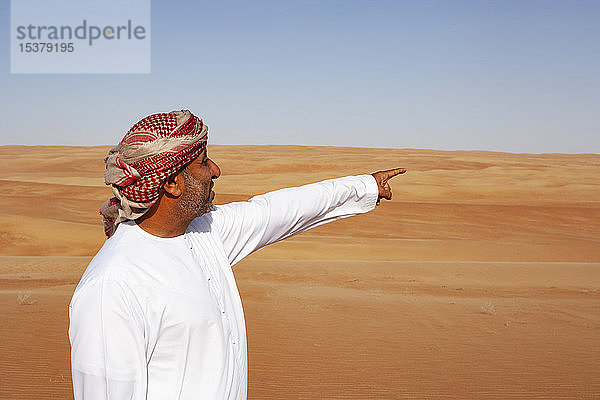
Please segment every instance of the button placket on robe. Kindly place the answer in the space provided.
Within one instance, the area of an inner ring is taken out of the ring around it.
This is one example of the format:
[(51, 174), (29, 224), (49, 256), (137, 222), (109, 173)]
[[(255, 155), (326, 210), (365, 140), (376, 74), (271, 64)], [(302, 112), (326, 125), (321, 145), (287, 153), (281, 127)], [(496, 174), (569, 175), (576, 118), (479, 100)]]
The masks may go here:
[(233, 345), (237, 345), (239, 341), (234, 333), (235, 332), (235, 328), (231, 322), (227, 314), (224, 302), (222, 298), (222, 290), (221, 285), (218, 284), (214, 276), (212, 276), (211, 272), (203, 267), (195, 252), (195, 250), (191, 240), (185, 232), (184, 237), (194, 259), (207, 277), (210, 294), (217, 304), (221, 313), (221, 318), (224, 319), (224, 323), (228, 328), (230, 339)]

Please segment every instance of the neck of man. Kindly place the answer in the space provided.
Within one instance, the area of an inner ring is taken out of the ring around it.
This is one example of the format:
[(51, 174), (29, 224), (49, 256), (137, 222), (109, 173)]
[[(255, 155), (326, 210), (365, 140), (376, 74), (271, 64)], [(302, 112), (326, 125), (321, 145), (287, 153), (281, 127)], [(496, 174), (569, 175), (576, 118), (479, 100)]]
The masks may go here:
[(161, 198), (141, 217), (135, 220), (137, 225), (146, 232), (158, 237), (166, 238), (170, 238), (183, 235), (191, 222), (196, 216), (188, 216), (177, 207), (177, 205), (170, 202), (161, 196)]

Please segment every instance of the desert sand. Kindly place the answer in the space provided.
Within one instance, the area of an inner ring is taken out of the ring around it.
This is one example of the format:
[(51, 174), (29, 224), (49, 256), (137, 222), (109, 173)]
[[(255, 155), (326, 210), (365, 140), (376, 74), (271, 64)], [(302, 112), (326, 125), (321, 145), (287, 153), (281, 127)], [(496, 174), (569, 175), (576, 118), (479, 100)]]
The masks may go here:
[[(284, 146), (209, 146), (210, 156), (220, 165), (223, 175), (215, 182), (216, 204), (240, 200), (278, 188), (395, 167), (406, 167), (409, 172), (392, 180), (394, 198), (367, 214), (323, 226), (255, 253), (234, 267), (248, 323), (249, 399), (600, 399), (600, 155), (524, 154)], [(72, 399), (69, 356), (67, 307), (74, 288), (89, 261), (105, 240), (97, 209), (111, 192), (103, 183), (103, 158), (109, 147), (40, 147), (0, 146), (0, 305), (1, 399)]]

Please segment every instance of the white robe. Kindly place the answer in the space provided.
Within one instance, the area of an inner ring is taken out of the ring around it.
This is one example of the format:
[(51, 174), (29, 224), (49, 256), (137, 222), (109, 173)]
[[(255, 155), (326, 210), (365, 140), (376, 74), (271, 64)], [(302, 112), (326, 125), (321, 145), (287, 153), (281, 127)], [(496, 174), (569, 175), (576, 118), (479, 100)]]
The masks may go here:
[(377, 185), (371, 174), (329, 180), (300, 187), (284, 189), (257, 196), (246, 202), (237, 202), (214, 207), (212, 211), (194, 220), (183, 235), (172, 238), (156, 237), (146, 232), (131, 221), (122, 223), (89, 264), (76, 289), (69, 306), (72, 378), (75, 400), (126, 399), (138, 400), (203, 399), (247, 399), (247, 365), (245, 324), (242, 305), (231, 267), (249, 254), (267, 245), (325, 223), (372, 210), (375, 206), (378, 195)]

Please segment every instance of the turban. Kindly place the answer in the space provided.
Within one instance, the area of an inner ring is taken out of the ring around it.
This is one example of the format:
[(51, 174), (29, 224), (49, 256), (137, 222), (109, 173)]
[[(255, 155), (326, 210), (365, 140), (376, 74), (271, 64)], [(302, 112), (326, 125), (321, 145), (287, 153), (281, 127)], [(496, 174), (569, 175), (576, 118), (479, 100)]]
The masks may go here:
[(208, 136), (208, 127), (188, 110), (151, 115), (141, 120), (132, 127), (117, 146), (111, 149), (104, 161), (106, 166), (105, 184), (111, 185), (115, 197), (105, 202), (99, 212), (102, 216), (106, 235), (110, 238), (121, 221), (140, 218), (159, 198), (162, 187), (166, 180), (199, 156), (206, 147)]

